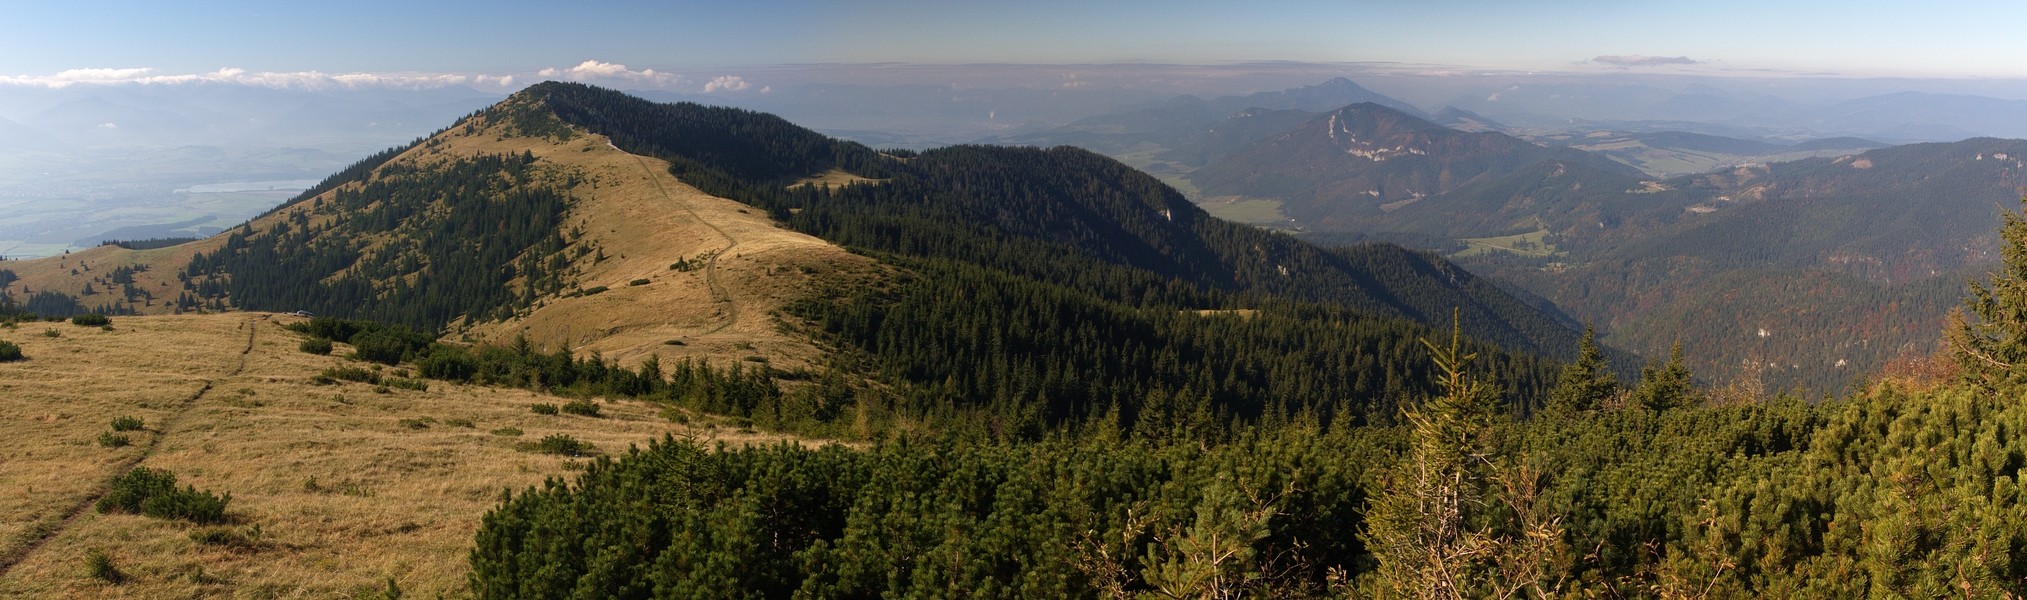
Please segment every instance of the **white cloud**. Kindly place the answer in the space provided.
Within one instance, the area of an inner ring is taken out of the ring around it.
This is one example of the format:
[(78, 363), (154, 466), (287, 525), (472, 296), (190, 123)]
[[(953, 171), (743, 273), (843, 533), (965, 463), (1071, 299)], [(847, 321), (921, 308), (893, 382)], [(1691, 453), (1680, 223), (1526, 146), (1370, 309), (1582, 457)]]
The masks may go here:
[(1670, 57), (1635, 55), (1605, 55), (1593, 58), (1591, 61), (1615, 66), (1626, 67), (1656, 66), (1667, 65), (1695, 65), (1701, 63), (1684, 56)]
[(515, 79), (510, 75), (411, 73), (359, 73), (329, 74), (315, 71), (251, 73), (240, 68), (223, 68), (212, 73), (168, 75), (151, 68), (93, 68), (68, 70), (46, 76), (0, 76), (0, 84), (36, 86), (59, 88), (81, 83), (159, 85), (194, 83), (222, 83), (286, 89), (349, 89), (373, 87), (384, 87), (418, 89), (463, 85), (509, 87)]
[(672, 86), (680, 83), (685, 79), (680, 75), (647, 69), (638, 71), (630, 70), (624, 64), (608, 63), (592, 60), (587, 60), (574, 67), (566, 69), (547, 68), (538, 72), (539, 76), (547, 78), (558, 78), (581, 82), (610, 81), (617, 80), (659, 86)]
[(720, 76), (707, 83), (704, 88), (704, 93), (711, 93), (719, 91), (744, 91), (752, 86), (740, 76)]

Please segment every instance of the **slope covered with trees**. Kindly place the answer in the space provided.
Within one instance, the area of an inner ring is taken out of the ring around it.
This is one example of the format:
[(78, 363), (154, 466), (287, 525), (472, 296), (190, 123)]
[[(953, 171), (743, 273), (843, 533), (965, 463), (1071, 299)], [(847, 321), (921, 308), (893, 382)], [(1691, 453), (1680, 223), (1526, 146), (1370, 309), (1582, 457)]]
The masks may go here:
[(868, 597), (952, 594), (1000, 598), (1361, 598), (1365, 597), (1500, 598), (2012, 597), (2027, 592), (2027, 511), (2018, 483), (2027, 442), (2011, 432), (2027, 425), (2027, 320), (2027, 215), (2007, 216), (2004, 269), (1990, 285), (1974, 284), (1966, 304), (1975, 320), (1953, 320), (1951, 352), (1881, 377), (1846, 398), (1819, 401), (1695, 389), (1679, 358), (1643, 369), (1639, 382), (1616, 383), (1587, 337), (1581, 359), (1565, 369), (1548, 409), (1518, 420), (1501, 411), (1455, 331), (1448, 344), (1426, 343), (1439, 390), (1402, 409), (1399, 426), (1361, 426), (1303, 418), (1237, 430), (1153, 429), (1127, 436), (1102, 428), (1034, 443), (978, 444), (955, 438), (903, 437), (869, 447), (711, 449), (672, 439), (595, 465), (581, 477), (509, 494), (485, 520), (472, 555), (472, 590), (478, 597)]
[[(679, 389), (629, 384), (652, 379), (634, 357), (623, 365), (590, 356), (555, 362), (550, 338), (508, 353), (437, 345), (408, 343), (373, 360), (426, 362), (433, 377), (531, 387), (573, 395), (658, 398), (780, 429), (869, 439), (917, 426), (986, 438), (1035, 439), (1063, 429), (1112, 428), (1128, 435), (1188, 422), (1192, 428), (1229, 429), (1234, 423), (1390, 419), (1396, 405), (1432, 391), (1436, 382), (1420, 369), (1427, 324), (1457, 314), (1510, 409), (1523, 414), (1539, 406), (1555, 373), (1546, 355), (1570, 354), (1575, 331), (1438, 257), (1382, 243), (1334, 250), (1210, 218), (1160, 182), (1109, 159), (1082, 150), (960, 147), (925, 153), (886, 154), (826, 137), (767, 114), (689, 104), (659, 104), (588, 86), (546, 82), (398, 153), (361, 162), (284, 210), (197, 245), (176, 268), (180, 309), (299, 311), (406, 326), (430, 336), (475, 323), (499, 323), (601, 294), (600, 301), (654, 286), (580, 288), (579, 277), (608, 257), (597, 232), (581, 231), (592, 196), (614, 193), (612, 175), (563, 167), (554, 155), (609, 151), (592, 133), (625, 151), (668, 161), (670, 174), (711, 194), (743, 201), (781, 224), (879, 259), (884, 273), (792, 290), (796, 300), (767, 308), (787, 331), (820, 344), (823, 356), (778, 368), (751, 350), (732, 356), (774, 391), (734, 401), (686, 398)], [(839, 170), (869, 181), (840, 187), (796, 185), (804, 177)], [(471, 154), (492, 141), (539, 145), (533, 152)], [(664, 196), (628, 206), (627, 210), (686, 211)], [(672, 267), (668, 277), (702, 277), (716, 303), (721, 282)], [(683, 367), (719, 374), (723, 365)], [(810, 262), (801, 273), (836, 267)]]
[[(1424, 327), (1393, 319), (1434, 321), (1459, 311), (1467, 333), (1513, 351), (1569, 354), (1576, 332), (1439, 258), (1382, 244), (1331, 251), (1283, 236), (1210, 218), (1160, 182), (1109, 159), (1082, 150), (956, 147), (900, 157), (875, 154), (852, 143), (821, 140), (772, 116), (684, 104), (663, 105), (588, 86), (544, 84), (525, 94), (557, 108), (556, 115), (588, 132), (609, 136), (623, 149), (669, 160), (676, 175), (704, 190), (764, 208), (789, 227), (881, 257), (904, 273), (890, 288), (828, 290), (785, 309), (807, 331), (844, 351), (845, 367), (873, 375), (894, 393), (876, 412), (958, 424), (973, 410), (988, 416), (995, 433), (1034, 434), (1053, 424), (1107, 421), (1131, 431), (1145, 413), (1165, 417), (1171, 404), (1218, 421), (1273, 419), (1308, 410), (1327, 418), (1385, 417), (1399, 401), (1431, 389), (1433, 381), (1407, 367), (1422, 358), (1412, 339)], [(1539, 403), (1551, 368), (1541, 360), (1497, 351), (1486, 361), (1519, 411)], [(780, 185), (812, 171), (837, 168), (877, 181), (836, 188)], [(739, 131), (750, 152), (694, 152), (680, 141), (721, 131)], [(794, 412), (838, 414), (838, 408), (804, 407)], [(636, 121), (667, 125), (626, 128)]]
[[(181, 273), (195, 297), (244, 309), (281, 311), (306, 310), (321, 314), (372, 319), (435, 331), (458, 318), (497, 319), (534, 300), (534, 289), (561, 289), (555, 273), (565, 245), (562, 223), (570, 181), (552, 181), (538, 170), (532, 155), (461, 158), (422, 168), (405, 165), (383, 165), (362, 185), (337, 189), (331, 201), (311, 200), (317, 204), (258, 231), (250, 226), (231, 231), (221, 250), (195, 255)], [(521, 277), (530, 283), (518, 291), (507, 284)]]
[(1301, 126), (1255, 142), (1191, 172), (1187, 178), (1208, 196), (1238, 196), (1279, 199), (1282, 212), (1312, 229), (1333, 230), (1354, 229), (1359, 222), (1484, 179), (1517, 171), (1551, 159), (1586, 165), (1596, 170), (1638, 177), (1638, 170), (1587, 152), (1564, 148), (1547, 148), (1497, 132), (1470, 133), (1454, 130), (1374, 103), (1359, 103), (1313, 117)]
[[(923, 153), (903, 160), (871, 153), (856, 144), (752, 141), (742, 143), (799, 150), (757, 154), (733, 167), (722, 154), (692, 152), (673, 141), (713, 135), (692, 133), (687, 123), (734, 123), (697, 127), (737, 129), (753, 140), (807, 140), (818, 135), (767, 115), (687, 104), (657, 104), (608, 90), (555, 83), (530, 89), (528, 93), (558, 107), (557, 115), (592, 132), (610, 136), (623, 149), (670, 160), (678, 176), (703, 190), (764, 207), (790, 226), (845, 246), (927, 258), (948, 258), (1071, 287), (1130, 304), (1153, 302), (1194, 309), (1236, 308), (1229, 299), (1204, 296), (1223, 292), (1323, 302), (1433, 322), (1463, 306), (1467, 333), (1513, 350), (1564, 354), (1576, 332), (1434, 257), (1380, 246), (1334, 251), (1210, 217), (1155, 179), (1102, 156), (1066, 147), (1048, 150), (963, 146)], [(771, 184), (833, 166), (882, 182), (839, 189), (767, 187)], [(635, 121), (673, 124), (659, 130), (622, 127)], [(698, 115), (666, 119), (652, 115), (688, 110)]]

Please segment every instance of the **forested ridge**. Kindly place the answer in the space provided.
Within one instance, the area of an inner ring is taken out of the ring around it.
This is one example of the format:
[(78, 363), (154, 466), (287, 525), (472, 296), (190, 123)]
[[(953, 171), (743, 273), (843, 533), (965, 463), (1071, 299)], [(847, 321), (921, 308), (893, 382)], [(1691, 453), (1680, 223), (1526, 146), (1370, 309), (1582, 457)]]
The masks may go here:
[[(834, 141), (770, 115), (684, 103), (656, 104), (620, 93), (576, 84), (551, 83), (529, 88), (527, 96), (544, 100), (563, 120), (611, 138), (623, 149), (671, 161), (674, 174), (702, 190), (765, 208), (791, 227), (845, 246), (923, 257), (949, 258), (1085, 290), (1115, 301), (1170, 304), (1182, 308), (1230, 308), (1232, 294), (1279, 297), (1331, 303), (1433, 323), (1446, 320), (1451, 308), (1463, 307), (1466, 332), (1512, 350), (1557, 355), (1573, 346), (1575, 332), (1436, 257), (1380, 247), (1332, 251), (1272, 233), (1212, 218), (1157, 180), (1106, 157), (1073, 148), (1040, 149), (960, 146), (896, 158), (879, 154), (855, 143)], [(836, 167), (881, 182), (833, 189), (778, 186), (785, 180)], [(693, 139), (729, 139), (726, 150), (695, 151)]]
[[(2027, 424), (2017, 374), (1901, 373), (1848, 398), (1813, 403), (1789, 396), (1715, 400), (1657, 372), (1623, 392), (1587, 383), (1611, 378), (1594, 364), (1571, 367), (1556, 395), (1570, 399), (1524, 420), (1494, 410), (1483, 384), (1465, 375), (1404, 411), (1405, 426), (1365, 427), (1305, 419), (1208, 435), (1184, 429), (1131, 437), (1103, 428), (1026, 443), (984, 443), (952, 437), (898, 438), (866, 448), (778, 446), (737, 449), (672, 438), (595, 464), (581, 477), (511, 494), (484, 522), (472, 555), (474, 592), (481, 597), (702, 597), (803, 598), (915, 595), (1010, 598), (1709, 597), (2000, 596), (2027, 591), (2027, 508), (2017, 486), (2027, 444), (2011, 432)], [(2023, 328), (2015, 321), (1990, 354), (2019, 357)], [(1449, 373), (1465, 355), (1439, 346), (1429, 368)]]
[[(893, 288), (824, 291), (784, 309), (803, 329), (840, 350), (838, 367), (869, 375), (892, 393), (874, 412), (956, 428), (984, 422), (991, 434), (1030, 438), (1052, 427), (1104, 421), (1132, 431), (1145, 414), (1162, 417), (1171, 405), (1223, 424), (1282, 418), (1307, 410), (1324, 419), (1386, 419), (1400, 401), (1433, 390), (1433, 380), (1410, 366), (1422, 358), (1414, 340), (1427, 327), (1396, 319), (1444, 320), (1458, 310), (1467, 331), (1502, 347), (1529, 353), (1568, 354), (1576, 339), (1567, 327), (1435, 256), (1383, 244), (1329, 251), (1291, 238), (1211, 218), (1160, 182), (1110, 159), (1081, 150), (965, 146), (894, 157), (821, 136), (769, 115), (688, 104), (655, 104), (615, 92), (571, 84), (544, 84), (524, 94), (556, 108), (555, 114), (628, 150), (669, 160), (674, 174), (701, 189), (763, 208), (787, 226), (881, 258), (905, 272)], [(1487, 348), (1485, 367), (1518, 412), (1538, 405), (1553, 371), (1548, 361)], [(780, 185), (815, 170), (842, 168), (878, 181), (839, 188)], [(831, 401), (789, 399), (793, 414), (837, 415)], [(727, 147), (698, 150), (694, 139), (722, 139)], [(783, 422), (780, 416), (756, 415), (756, 422)]]
[[(532, 302), (538, 289), (548, 293), (563, 288), (565, 234), (561, 227), (571, 182), (540, 172), (532, 155), (466, 157), (424, 167), (401, 164), (382, 165), (361, 186), (338, 188), (329, 202), (314, 198), (312, 207), (257, 231), (251, 224), (230, 232), (222, 249), (194, 256), (181, 273), (187, 291), (176, 301), (191, 308), (206, 306), (279, 311), (308, 310), (320, 314), (371, 319), (436, 331), (460, 317), (482, 320), (499, 319)], [(526, 277), (519, 290), (507, 285), (518, 277)]]
[[(1018, 435), (950, 430), (891, 433), (864, 447), (724, 447), (675, 438), (595, 461), (581, 477), (509, 493), (484, 521), (471, 554), (473, 593), (481, 598), (853, 598), (898, 597), (1081, 598), (1416, 598), (2006, 596), (2027, 593), (2027, 513), (2017, 479), (2027, 457), (2022, 404), (2027, 355), (2027, 218), (2013, 217), (2005, 235), (2010, 265), (1991, 286), (1972, 289), (1972, 317), (1951, 324), (1952, 352), (1877, 374), (1847, 397), (1821, 399), (1698, 387), (1680, 352), (1633, 378), (1616, 377), (1610, 356), (1583, 337), (1540, 405), (1516, 412), (1494, 372), (1503, 355), (1418, 325), (1402, 325), (1418, 365), (1385, 363), (1423, 373), (1390, 420), (1366, 423), (1294, 403), (1275, 418), (1204, 420), (1184, 402), (1145, 403), (1137, 420), (1120, 413)], [(1353, 310), (1287, 298), (1256, 302), (1258, 314), (1184, 312), (1181, 300), (1246, 300), (1210, 285), (1163, 283), (1142, 265), (1191, 257), (1116, 250), (1117, 277), (1052, 279), (1046, 267), (995, 265), (991, 252), (940, 258), (914, 244), (865, 246), (909, 274), (876, 288), (818, 295), (790, 311), (890, 378), (975, 396), (1009, 390), (1007, 374), (1054, 391), (1035, 400), (1072, 397), (1042, 372), (1087, 382), (1081, 351), (1112, 361), (1138, 350), (1093, 343), (1105, 336), (1152, 340), (1179, 353), (1229, 342), (1286, 358), (1325, 357), (1318, 374), (1344, 369), (1336, 355), (1275, 344), (1321, 331), (1317, 321), (1356, 322)], [(823, 202), (877, 197), (854, 187), (758, 198), (798, 227), (824, 220)], [(1097, 380), (1116, 387), (1156, 368), (1106, 370)], [(1018, 359), (1039, 339), (1053, 340), (1053, 363)], [(1256, 391), (1269, 405), (1306, 392), (1281, 385)], [(909, 168), (938, 164), (927, 152), (908, 161)], [(1015, 240), (1046, 250), (1046, 235)], [(1075, 241), (1075, 228), (1048, 230)], [(1213, 349), (1198, 364), (1220, 365)]]

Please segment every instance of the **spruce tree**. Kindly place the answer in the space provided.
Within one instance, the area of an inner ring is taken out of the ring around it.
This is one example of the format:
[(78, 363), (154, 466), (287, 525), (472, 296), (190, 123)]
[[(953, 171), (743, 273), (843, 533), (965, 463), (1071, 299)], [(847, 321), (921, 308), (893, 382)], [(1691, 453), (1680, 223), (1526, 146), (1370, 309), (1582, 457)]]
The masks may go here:
[(1401, 413), (1411, 427), (1409, 452), (1400, 463), (1380, 473), (1361, 537), (1377, 561), (1377, 576), (1389, 595), (1438, 599), (1460, 599), (1474, 596), (1478, 585), (1475, 579), (1496, 547), (1494, 539), (1469, 525), (1485, 503), (1486, 463), (1480, 434), (1492, 421), (1498, 391), (1468, 374), (1468, 364), (1478, 356), (1461, 351), (1461, 327), (1453, 324), (1452, 341), (1446, 349), (1422, 339), (1439, 371), (1439, 384), (1445, 392)]
[(1616, 394), (1619, 385), (1600, 349), (1594, 341), (1594, 328), (1587, 324), (1584, 335), (1580, 343), (1580, 353), (1577, 361), (1563, 368), (1558, 384), (1551, 393), (1546, 409), (1551, 413), (1566, 414), (1599, 409), (1604, 401)]
[(1658, 366), (1652, 363), (1642, 369), (1641, 382), (1634, 392), (1634, 401), (1647, 410), (1658, 412), (1689, 405), (1697, 400), (1696, 392), (1692, 386), (1692, 374), (1685, 365), (1681, 344), (1678, 340), (1672, 347), (1669, 361), (1664, 365)]
[(1964, 299), (1964, 307), (1951, 314), (1946, 334), (1951, 354), (1967, 378), (1989, 386), (2007, 382), (2017, 382), (2023, 378), (2022, 364), (2027, 362), (2027, 197), (2023, 197), (2022, 212), (2006, 211), (2000, 231), (2003, 264), (1997, 272), (1992, 273), (1989, 287), (1974, 280), (1968, 283), (1970, 295)]

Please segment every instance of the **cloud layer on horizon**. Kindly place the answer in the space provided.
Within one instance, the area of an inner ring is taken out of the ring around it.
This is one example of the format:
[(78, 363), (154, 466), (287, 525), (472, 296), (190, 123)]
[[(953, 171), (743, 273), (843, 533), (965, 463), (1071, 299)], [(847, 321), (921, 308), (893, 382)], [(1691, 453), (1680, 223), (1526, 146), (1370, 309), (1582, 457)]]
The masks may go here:
[(315, 71), (251, 73), (239, 68), (223, 68), (215, 72), (198, 74), (158, 74), (154, 68), (87, 68), (65, 70), (52, 75), (0, 76), (0, 84), (61, 88), (79, 84), (123, 84), (162, 85), (204, 83), (232, 84), (298, 90), (350, 89), (375, 87), (417, 89), (464, 85), (492, 87), (512, 87), (517, 79), (512, 75), (414, 73), (357, 73), (329, 74)]
[(1622, 67), (1657, 66), (1670, 65), (1694, 65), (1701, 64), (1701, 61), (1694, 60), (1685, 56), (1671, 57), (1636, 55), (1602, 55), (1589, 60), (1593, 62)]
[(78, 84), (131, 85), (227, 84), (305, 91), (348, 90), (369, 88), (428, 89), (462, 85), (497, 91), (513, 91), (540, 81), (557, 80), (711, 94), (755, 91), (768, 94), (772, 89), (737, 75), (709, 75), (693, 77), (651, 69), (633, 70), (622, 64), (588, 60), (570, 68), (547, 68), (532, 72), (497, 74), (424, 73), (353, 73), (333, 74), (314, 71), (290, 72), (251, 72), (237, 68), (224, 68), (205, 74), (165, 74), (154, 68), (75, 68), (48, 75), (0, 76), (0, 86), (23, 86), (59, 89)]

